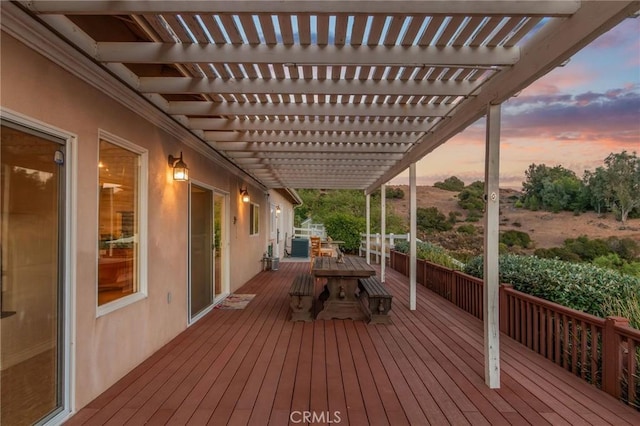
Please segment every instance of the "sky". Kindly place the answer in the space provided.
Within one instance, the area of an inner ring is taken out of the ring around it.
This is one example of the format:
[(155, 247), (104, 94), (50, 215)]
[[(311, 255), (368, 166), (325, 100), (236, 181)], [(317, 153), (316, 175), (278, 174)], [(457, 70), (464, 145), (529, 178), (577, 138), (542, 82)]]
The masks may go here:
[[(531, 163), (553, 166), (559, 165), (572, 170), (581, 178), (585, 170), (593, 170), (604, 163), (604, 159), (610, 154), (624, 151), (640, 153), (640, 17), (625, 20), (573, 56), (569, 63), (552, 71), (502, 105), (500, 160), (500, 186), (519, 189), (524, 179), (524, 173)], [(429, 185), (455, 175), (467, 183), (484, 179), (485, 121), (484, 117), (416, 163), (417, 185)], [(408, 184), (408, 170), (391, 181), (390, 184)]]

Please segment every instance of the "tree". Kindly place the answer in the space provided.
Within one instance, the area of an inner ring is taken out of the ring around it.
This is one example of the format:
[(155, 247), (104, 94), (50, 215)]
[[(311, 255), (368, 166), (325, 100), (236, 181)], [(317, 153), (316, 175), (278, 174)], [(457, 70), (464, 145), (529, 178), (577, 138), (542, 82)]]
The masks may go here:
[(579, 210), (582, 208), (581, 203), (581, 188), (582, 182), (577, 177), (574, 172), (559, 165), (553, 167), (549, 167), (543, 164), (539, 165), (531, 164), (525, 173), (526, 180), (523, 183), (523, 189), (525, 193), (523, 200), (524, 206), (530, 209), (534, 210), (540, 207), (544, 209), (550, 209), (554, 211), (567, 210)]
[(365, 221), (364, 217), (356, 217), (347, 213), (342, 213), (336, 212), (325, 217), (324, 224), (328, 235), (332, 237), (335, 240), (345, 241), (341, 248), (344, 251), (350, 253), (357, 253), (361, 240), (360, 234), (365, 231)]
[(459, 178), (455, 176), (451, 176), (442, 182), (435, 182), (434, 187), (450, 191), (458, 192), (462, 191), (465, 186), (463, 181), (459, 179)]
[(605, 192), (610, 208), (619, 214), (620, 220), (625, 224), (629, 214), (633, 209), (640, 206), (640, 159), (635, 152), (628, 154), (626, 150), (618, 154), (611, 153), (605, 160), (605, 170), (606, 186)]
[(606, 174), (604, 168), (598, 167), (595, 172), (585, 171), (583, 181), (586, 191), (586, 197), (590, 204), (599, 215), (602, 213), (602, 208), (607, 206), (606, 191)]

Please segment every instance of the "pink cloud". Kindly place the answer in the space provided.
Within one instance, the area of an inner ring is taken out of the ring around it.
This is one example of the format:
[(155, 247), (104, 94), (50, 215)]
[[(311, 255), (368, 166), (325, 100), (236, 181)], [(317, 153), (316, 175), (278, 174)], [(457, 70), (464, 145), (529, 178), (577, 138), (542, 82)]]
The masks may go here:
[(520, 96), (553, 95), (567, 92), (567, 90), (589, 84), (597, 78), (595, 74), (591, 71), (582, 66), (572, 64), (571, 68), (565, 67), (560, 67), (536, 81), (524, 90)]

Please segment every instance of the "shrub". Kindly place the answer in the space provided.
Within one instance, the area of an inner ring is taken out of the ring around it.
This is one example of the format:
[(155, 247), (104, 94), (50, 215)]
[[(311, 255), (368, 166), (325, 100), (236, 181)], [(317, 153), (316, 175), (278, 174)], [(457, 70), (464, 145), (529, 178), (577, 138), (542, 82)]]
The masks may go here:
[(611, 251), (617, 254), (622, 258), (631, 261), (640, 258), (640, 244), (636, 241), (630, 238), (626, 238), (620, 239), (616, 237), (611, 237), (607, 240), (607, 244)]
[(439, 188), (445, 190), (459, 192), (463, 190), (464, 186), (464, 182), (455, 176), (451, 176), (442, 182), (436, 182), (433, 187)]
[(611, 253), (607, 255), (595, 258), (592, 263), (599, 267), (615, 270), (625, 274), (639, 276), (640, 278), (640, 262), (630, 262), (620, 257), (615, 253)]
[(417, 225), (418, 229), (424, 232), (441, 231), (446, 231), (452, 229), (452, 225), (446, 218), (444, 214), (439, 211), (436, 207), (430, 207), (428, 208), (417, 208)]
[(346, 252), (352, 253), (357, 251), (360, 245), (361, 238), (360, 234), (365, 231), (366, 226), (364, 217), (357, 217), (343, 213), (335, 213), (324, 218), (324, 224), (328, 235), (329, 235), (335, 240), (340, 240), (345, 242), (341, 248)]
[(463, 209), (468, 210), (474, 210), (481, 211), (485, 208), (484, 197), (484, 183), (480, 181), (476, 181), (471, 184), (463, 189), (458, 196), (458, 203)]
[(477, 232), (477, 230), (475, 226), (470, 224), (465, 224), (463, 225), (462, 225), (457, 228), (457, 232), (459, 233), (471, 235), (475, 235)]
[(565, 247), (556, 247), (552, 248), (543, 248), (535, 250), (534, 255), (540, 258), (544, 258), (557, 259), (570, 262), (579, 262), (581, 261), (580, 257), (576, 254), (570, 251)]
[[(451, 269), (462, 270), (463, 264), (454, 258), (443, 248), (434, 244), (427, 242), (418, 241), (416, 244), (416, 257), (419, 259), (426, 260)], [(395, 245), (395, 250), (402, 253), (408, 254), (410, 250), (409, 243), (408, 241), (398, 241)]]
[(483, 216), (482, 212), (475, 210), (471, 210), (470, 212), (469, 210), (466, 220), (468, 222), (478, 222), (481, 218), (482, 220)]
[(385, 198), (388, 199), (404, 199), (405, 193), (404, 195), (404, 191), (400, 188), (390, 187), (386, 189), (385, 194)]
[(591, 240), (586, 236), (581, 236), (575, 239), (569, 239), (565, 240), (564, 245), (568, 250), (578, 255), (583, 261), (591, 261), (597, 257), (601, 256), (605, 256), (611, 252), (608, 245), (604, 240), (598, 239)]
[[(640, 293), (640, 278), (622, 274), (585, 263), (570, 263), (555, 259), (540, 259), (533, 256), (501, 255), (499, 259), (500, 267), (500, 282), (512, 284), (515, 289), (575, 309), (601, 317), (611, 314), (603, 308), (603, 301), (609, 298), (620, 300), (625, 300), (631, 297), (637, 297)], [(464, 268), (464, 272), (482, 279), (483, 273), (483, 258), (479, 256), (470, 260)]]
[(500, 241), (508, 246), (508, 247), (519, 246), (523, 248), (528, 248), (531, 244), (531, 239), (529, 235), (525, 232), (514, 230), (509, 230), (504, 232), (500, 236)]

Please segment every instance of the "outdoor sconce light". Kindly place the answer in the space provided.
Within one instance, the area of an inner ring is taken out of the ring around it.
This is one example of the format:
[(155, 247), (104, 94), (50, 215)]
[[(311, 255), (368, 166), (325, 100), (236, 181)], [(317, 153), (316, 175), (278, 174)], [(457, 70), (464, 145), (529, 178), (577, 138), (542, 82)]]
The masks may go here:
[(281, 211), (281, 209), (279, 205), (277, 205), (276, 208), (275, 213), (276, 211), (276, 216), (280, 215)]
[(247, 187), (242, 187), (240, 190), (241, 197), (243, 202), (246, 203), (247, 203), (250, 201), (250, 197), (247, 189), (245, 188)]
[(180, 157), (174, 157), (173, 155), (169, 155), (168, 159), (168, 163), (173, 169), (173, 177), (175, 181), (188, 181), (188, 167), (184, 162), (182, 158), (182, 152), (180, 152)]

